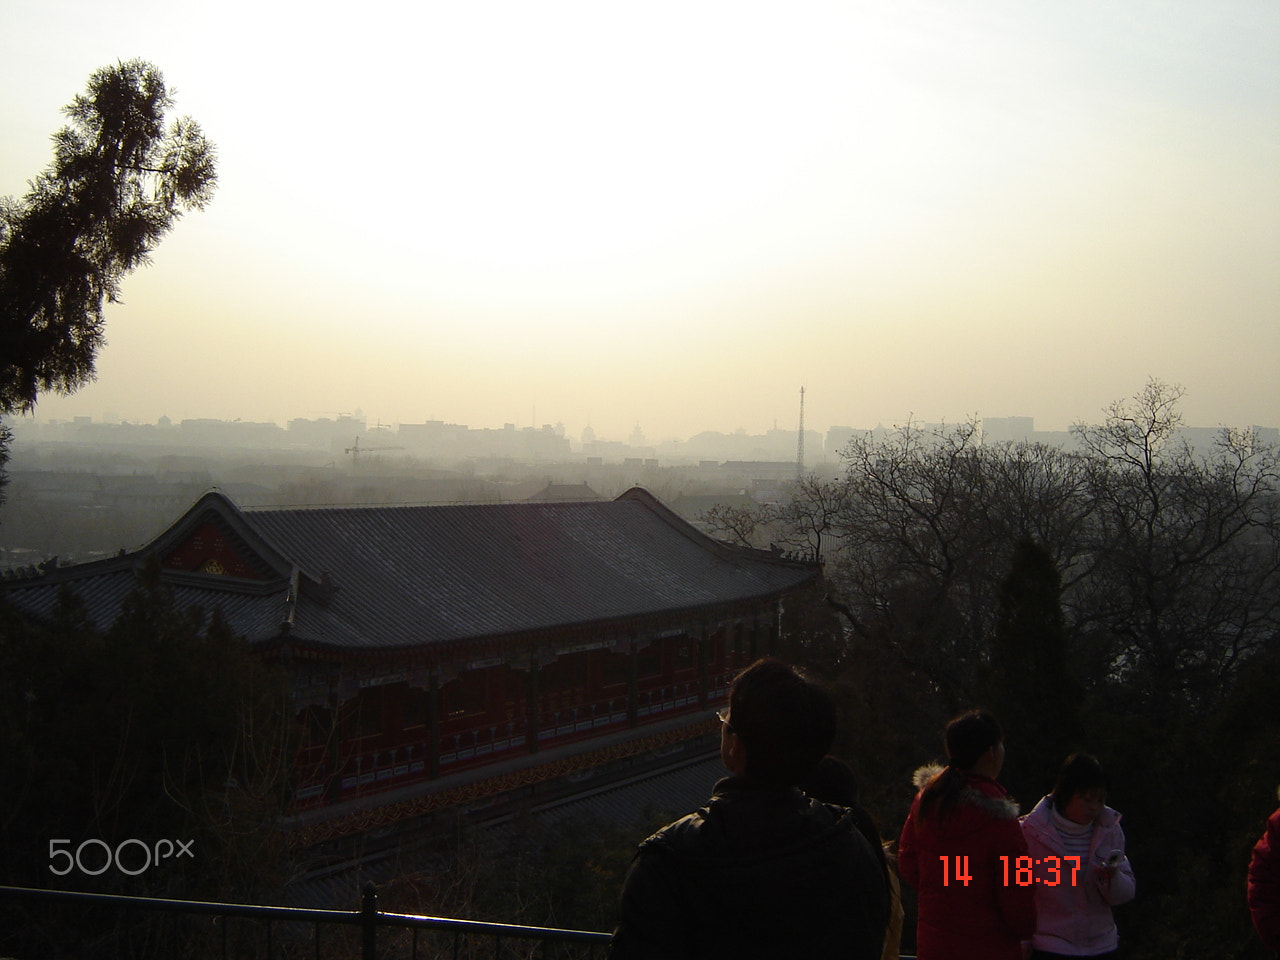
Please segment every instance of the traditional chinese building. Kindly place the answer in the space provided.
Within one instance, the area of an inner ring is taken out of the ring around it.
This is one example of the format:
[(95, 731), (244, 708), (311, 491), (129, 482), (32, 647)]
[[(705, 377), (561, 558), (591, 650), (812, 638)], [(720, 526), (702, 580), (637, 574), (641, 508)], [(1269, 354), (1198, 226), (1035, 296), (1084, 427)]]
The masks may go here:
[(723, 698), (734, 669), (775, 648), (782, 601), (816, 580), (818, 567), (713, 541), (638, 487), (611, 501), (242, 510), (222, 494), (208, 493), (158, 538), (134, 553), (5, 580), (4, 591), (18, 608), (37, 620), (51, 615), (64, 588), (79, 596), (91, 619), (104, 628), (115, 618), (142, 565), (155, 558), (179, 605), (216, 608), (235, 633), (291, 666), (295, 705), (306, 732), (295, 772), (295, 808), (302, 813), (380, 794), (413, 797), (413, 784), (435, 788), (470, 771), (575, 743), (584, 757), (620, 732), (672, 727), (671, 719), (688, 716), (692, 731)]

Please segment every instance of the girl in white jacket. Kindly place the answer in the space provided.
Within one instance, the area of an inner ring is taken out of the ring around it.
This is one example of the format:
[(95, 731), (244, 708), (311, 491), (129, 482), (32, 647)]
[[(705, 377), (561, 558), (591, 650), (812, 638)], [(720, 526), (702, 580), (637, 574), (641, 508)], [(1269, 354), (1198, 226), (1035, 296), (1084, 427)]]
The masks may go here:
[(1033, 884), (1037, 911), (1037, 929), (1032, 941), (1032, 960), (1051, 960), (1058, 957), (1111, 958), (1118, 948), (1118, 935), (1111, 908), (1134, 898), (1136, 888), (1132, 870), (1125, 853), (1125, 841), (1118, 812), (1106, 805), (1107, 780), (1098, 761), (1090, 755), (1077, 753), (1066, 759), (1054, 788), (1021, 822), (1032, 863), (1011, 869), (1010, 882)]

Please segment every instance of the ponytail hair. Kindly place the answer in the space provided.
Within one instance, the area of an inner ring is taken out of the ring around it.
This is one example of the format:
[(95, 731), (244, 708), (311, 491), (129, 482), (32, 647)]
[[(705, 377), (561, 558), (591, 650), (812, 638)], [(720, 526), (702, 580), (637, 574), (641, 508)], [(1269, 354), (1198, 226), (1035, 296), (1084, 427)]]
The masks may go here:
[(996, 718), (987, 710), (972, 710), (952, 720), (947, 726), (944, 739), (949, 763), (924, 786), (920, 801), (921, 815), (932, 814), (940, 819), (948, 815), (955, 806), (966, 783), (966, 774), (989, 749), (1003, 741), (1003, 732)]

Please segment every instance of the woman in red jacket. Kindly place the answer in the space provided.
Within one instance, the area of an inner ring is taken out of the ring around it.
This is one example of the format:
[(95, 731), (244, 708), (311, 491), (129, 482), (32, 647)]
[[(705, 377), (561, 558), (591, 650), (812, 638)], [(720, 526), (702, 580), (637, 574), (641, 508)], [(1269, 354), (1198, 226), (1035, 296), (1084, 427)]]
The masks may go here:
[(1022, 960), (1022, 941), (1030, 939), (1037, 925), (1032, 887), (1015, 884), (1017, 858), (1027, 856), (1027, 845), (1018, 821), (1019, 809), (996, 780), (1005, 757), (1001, 727), (987, 711), (971, 711), (950, 722), (945, 733), (948, 766), (920, 768), (914, 778), (919, 791), (903, 828), (899, 844), (899, 868), (902, 876), (918, 893), (917, 950), (918, 960)]
[(1263, 834), (1254, 846), (1248, 871), (1247, 900), (1255, 928), (1266, 947), (1280, 957), (1280, 809), (1277, 809), (1268, 820)]

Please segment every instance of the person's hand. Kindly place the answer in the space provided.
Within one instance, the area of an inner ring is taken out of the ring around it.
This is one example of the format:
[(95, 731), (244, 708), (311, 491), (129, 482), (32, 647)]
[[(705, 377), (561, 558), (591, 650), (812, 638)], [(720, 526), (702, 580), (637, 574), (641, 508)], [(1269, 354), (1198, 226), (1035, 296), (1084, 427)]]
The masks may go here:
[(1119, 863), (1123, 857), (1123, 851), (1115, 850), (1106, 861), (1094, 867), (1095, 878), (1100, 885), (1109, 885), (1117, 870)]

